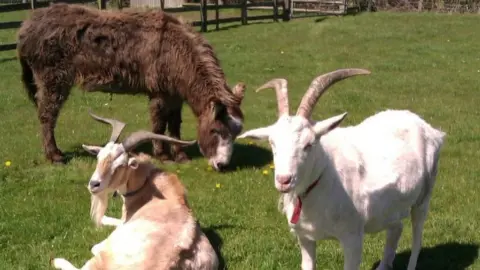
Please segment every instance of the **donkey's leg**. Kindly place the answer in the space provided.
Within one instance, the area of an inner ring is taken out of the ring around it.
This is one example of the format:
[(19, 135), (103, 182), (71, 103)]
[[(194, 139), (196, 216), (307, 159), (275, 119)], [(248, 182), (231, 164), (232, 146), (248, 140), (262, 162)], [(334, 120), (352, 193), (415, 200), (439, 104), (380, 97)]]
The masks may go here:
[(67, 99), (73, 84), (73, 79), (69, 77), (70, 73), (64, 70), (60, 73), (57, 69), (52, 71), (46, 70), (40, 75), (35, 74), (37, 85), (39, 89), (39, 92), (37, 96), (38, 109), (38, 116), (41, 126), (41, 133), (44, 151), (47, 159), (56, 163), (61, 163), (65, 162), (63, 153), (58, 148), (56, 142), (54, 131), (59, 113), (64, 103)]
[[(182, 118), (181, 114), (182, 106), (180, 102), (180, 107), (175, 109), (170, 112), (168, 119), (168, 129), (170, 136), (175, 137), (173, 138), (181, 139), (181, 128)], [(186, 154), (182, 149), (180, 145), (172, 144), (170, 145), (172, 154), (174, 158), (175, 162), (182, 163), (190, 161), (189, 157)]]
[[(154, 97), (150, 97), (150, 109), (152, 128), (152, 132), (159, 134), (164, 134), (166, 130), (167, 124), (168, 113), (164, 105), (164, 100), (160, 97), (156, 96)], [(162, 161), (170, 160), (171, 158), (167, 150), (168, 144), (158, 140), (153, 140), (152, 145), (153, 143), (153, 155)]]

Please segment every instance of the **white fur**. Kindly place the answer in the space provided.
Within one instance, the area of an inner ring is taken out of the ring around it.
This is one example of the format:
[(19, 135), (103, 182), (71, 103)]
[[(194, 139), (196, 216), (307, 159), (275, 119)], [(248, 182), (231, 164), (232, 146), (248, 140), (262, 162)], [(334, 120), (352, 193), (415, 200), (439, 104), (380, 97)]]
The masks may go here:
[(219, 164), (228, 164), (230, 160), (232, 154), (233, 146), (232, 140), (228, 139), (223, 139), (218, 136), (218, 140), (219, 140), (217, 148), (216, 155), (209, 160), (209, 164), (217, 170), (219, 170), (220, 169)]
[[(408, 111), (387, 110), (370, 117), (357, 126), (335, 128), (346, 115), (341, 115), (315, 123), (299, 116), (283, 116), (274, 125), (245, 132), (240, 138), (268, 139), (274, 155), (276, 188), (283, 193), (280, 199), (280, 208), (290, 222), (297, 196), (304, 193), (308, 186), (321, 176), (319, 182), (303, 200), (303, 206), (298, 224), (288, 224), (298, 238), (302, 256), (301, 269), (316, 269), (315, 244), (317, 240), (332, 238), (339, 239), (344, 251), (344, 270), (356, 270), (360, 267), (364, 234), (387, 230), (387, 236), (383, 258), (377, 269), (386, 269), (391, 268), (402, 229), (402, 220), (411, 215), (413, 236), (408, 270), (414, 270), (421, 247), (423, 226), (426, 218), (437, 170), (440, 149), (443, 143), (445, 133), (433, 128), (417, 115)], [(285, 185), (276, 181), (287, 176), (292, 178), (291, 183)]]

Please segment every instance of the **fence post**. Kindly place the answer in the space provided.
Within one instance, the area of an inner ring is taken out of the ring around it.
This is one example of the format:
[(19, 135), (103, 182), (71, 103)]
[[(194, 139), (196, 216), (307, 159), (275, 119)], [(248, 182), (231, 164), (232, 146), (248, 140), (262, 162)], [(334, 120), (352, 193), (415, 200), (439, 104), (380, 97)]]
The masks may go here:
[(241, 16), (242, 22), (241, 20), (242, 25), (246, 25), (248, 23), (247, 18), (248, 14), (247, 16), (247, 0), (242, 0)]
[(161, 9), (163, 12), (164, 8), (165, 2), (164, 0), (160, 0)]
[(99, 2), (99, 9), (103, 10), (106, 9), (106, 0), (98, 0)]
[(207, 30), (207, 0), (201, 0), (200, 3), (200, 7), (201, 25), (201, 32), (206, 32)]
[(31, 9), (35, 9), (36, 8), (37, 0), (31, 0)]
[(278, 22), (278, 5), (277, 0), (273, 0), (273, 18), (275, 22)]
[(215, 11), (216, 27), (216, 31), (220, 30), (219, 29), (219, 0), (215, 0)]

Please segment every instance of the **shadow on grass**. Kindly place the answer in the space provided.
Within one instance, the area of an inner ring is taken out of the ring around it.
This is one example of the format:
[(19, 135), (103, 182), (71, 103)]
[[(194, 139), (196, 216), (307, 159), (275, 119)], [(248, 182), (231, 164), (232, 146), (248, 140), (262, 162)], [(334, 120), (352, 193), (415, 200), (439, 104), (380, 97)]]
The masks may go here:
[(17, 60), (17, 58), (15, 55), (14, 57), (0, 58), (0, 64), (11, 61)]
[(235, 226), (225, 224), (225, 225), (212, 226), (210, 227), (202, 228), (202, 230), (206, 236), (209, 240), (216, 253), (219, 260), (219, 268), (217, 269), (229, 269), (226, 265), (225, 260), (221, 252), (221, 249), (223, 244), (223, 240), (220, 236), (216, 231), (217, 230), (227, 228), (232, 228)]
[[(432, 247), (422, 249), (419, 256), (416, 268), (418, 270), (433, 270), (431, 269), (440, 270), (462, 270), (467, 268), (474, 263), (478, 256), (479, 245), (475, 244), (464, 244), (453, 242), (442, 244)], [(411, 252), (408, 251), (397, 254), (394, 261), (393, 270), (406, 269), (408, 264), (409, 259)], [(381, 261), (377, 261), (371, 269), (375, 269)]]
[(68, 164), (72, 159), (82, 157), (90, 157), (94, 159), (95, 157), (83, 149), (83, 148), (81, 144), (77, 144), (70, 148), (70, 150), (68, 151), (63, 152), (65, 156), (65, 163)]
[(265, 166), (272, 161), (272, 155), (270, 151), (266, 149), (256, 145), (247, 145), (243, 144), (235, 143), (233, 152), (232, 157), (230, 163), (224, 170), (226, 172), (233, 171), (239, 169), (239, 170)]
[[(215, 25), (210, 26), (213, 28), (213, 29), (207, 31), (207, 33), (222, 31), (233, 29), (241, 27), (246, 27), (252, 25), (267, 24), (271, 24), (275, 22), (273, 21), (258, 21), (254, 22), (248, 22), (248, 24), (246, 25), (242, 25), (241, 22), (238, 22), (238, 24), (236, 24), (225, 26), (221, 26), (221, 23), (218, 30), (215, 29)], [(281, 21), (281, 19), (279, 16), (279, 21)]]
[[(270, 151), (257, 145), (248, 145), (235, 143), (233, 152), (230, 163), (222, 172), (228, 172), (243, 169), (263, 167), (272, 161), (272, 155)], [(68, 164), (72, 159), (82, 157), (88, 157), (95, 158), (82, 148), (81, 144), (72, 146), (69, 151), (64, 152), (66, 158), (65, 160)], [(189, 146), (183, 148), (188, 157), (192, 159), (204, 158), (200, 152), (197, 144)], [(138, 153), (142, 152), (149, 155), (153, 156), (153, 147), (151, 142), (146, 142), (136, 147), (135, 152)]]

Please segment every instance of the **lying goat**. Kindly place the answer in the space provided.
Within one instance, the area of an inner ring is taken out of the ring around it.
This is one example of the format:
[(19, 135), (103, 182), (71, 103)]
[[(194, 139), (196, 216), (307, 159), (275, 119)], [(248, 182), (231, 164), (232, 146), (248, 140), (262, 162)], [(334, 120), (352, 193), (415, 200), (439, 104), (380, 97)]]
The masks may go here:
[(387, 110), (370, 117), (357, 126), (336, 128), (345, 117), (346, 113), (315, 123), (311, 118), (312, 109), (326, 89), (336, 82), (355, 75), (370, 74), (366, 69), (342, 69), (315, 78), (302, 100), (296, 116), (289, 116), (287, 88), (287, 81), (283, 79), (274, 79), (258, 89), (275, 88), (277, 97), (279, 118), (275, 124), (245, 132), (238, 138), (268, 139), (273, 152), (275, 168), (275, 186), (282, 194), (279, 205), (289, 221), (289, 225), (298, 238), (302, 256), (302, 269), (315, 269), (316, 260), (315, 256), (316, 240), (335, 238), (339, 240), (344, 250), (344, 269), (355, 270), (360, 268), (364, 234), (387, 230), (383, 259), (377, 269), (387, 269), (392, 267), (398, 242), (402, 232), (402, 220), (411, 214), (413, 235), (410, 260), (408, 266), (408, 270), (414, 270), (421, 247), (423, 227), (426, 218), (437, 171), (440, 149), (443, 144), (445, 133), (433, 128), (418, 116), (408, 111)]
[[(105, 147), (93, 146), (82, 146), (91, 153), (97, 155), (98, 161), (96, 169), (89, 182), (89, 189), (92, 195), (91, 214), (97, 225), (106, 220), (119, 225), (110, 235), (107, 239), (92, 248), (93, 257), (81, 269), (89, 269), (218, 269), (218, 258), (213, 248), (193, 216), (187, 201), (184, 187), (176, 175), (164, 172), (153, 165), (146, 154), (134, 155), (128, 153), (137, 145), (147, 140), (157, 139), (183, 145), (188, 145), (196, 143), (179, 140), (145, 131), (139, 131), (132, 134), (121, 143), (115, 143), (124, 125), (121, 122), (92, 115), (95, 119), (113, 125), (113, 131), (110, 141)], [(124, 197), (124, 211), (123, 215), (124, 223), (119, 220), (104, 216), (108, 203), (108, 194), (116, 190)], [(61, 258), (57, 258), (52, 261), (55, 268), (64, 270), (77, 269), (71, 263)]]

